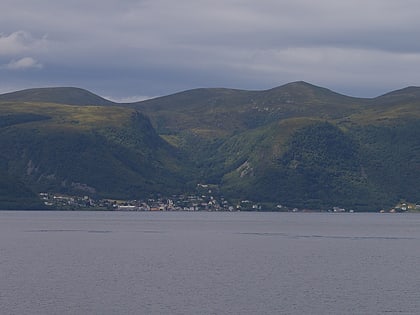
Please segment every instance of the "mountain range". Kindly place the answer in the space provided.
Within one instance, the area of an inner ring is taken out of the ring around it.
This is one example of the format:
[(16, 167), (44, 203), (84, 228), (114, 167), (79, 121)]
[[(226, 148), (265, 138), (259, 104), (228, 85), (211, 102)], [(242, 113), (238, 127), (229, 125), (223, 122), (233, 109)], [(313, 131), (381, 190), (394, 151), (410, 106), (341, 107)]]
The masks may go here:
[(420, 131), (420, 87), (409, 87), (374, 98), (358, 98), (347, 96), (304, 82), (295, 82), (261, 92), (220, 88), (200, 88), (130, 104), (117, 104), (80, 88), (45, 88), (24, 90), (0, 95), (0, 208), (40, 208), (37, 192), (48, 192), (118, 199), (143, 198), (159, 194), (164, 195), (193, 192), (198, 183), (217, 185), (224, 196), (234, 202), (247, 199), (266, 204), (313, 209), (329, 209), (335, 206), (350, 208), (360, 211), (372, 211), (391, 206), (402, 200), (414, 202), (420, 201), (420, 141), (417, 136)]

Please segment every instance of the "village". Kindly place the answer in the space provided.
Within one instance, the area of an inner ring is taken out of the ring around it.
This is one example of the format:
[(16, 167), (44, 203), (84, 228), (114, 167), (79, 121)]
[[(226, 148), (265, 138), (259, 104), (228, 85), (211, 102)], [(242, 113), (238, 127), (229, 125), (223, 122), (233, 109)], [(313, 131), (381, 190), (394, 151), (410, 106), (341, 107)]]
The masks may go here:
[[(165, 197), (159, 196), (151, 198), (135, 200), (95, 199), (89, 196), (72, 196), (60, 194), (48, 193), (40, 193), (40, 198), (47, 207), (57, 210), (99, 210), (122, 211), (234, 211), (241, 210), (241, 206), (230, 204), (224, 197), (208, 194), (207, 195), (201, 194), (200, 195), (190, 194), (173, 195), (169, 197)], [(245, 210), (256, 209), (261, 209), (260, 205), (248, 202), (244, 202)]]
[[(341, 207), (336, 207), (326, 210), (301, 209), (294, 207), (289, 207), (279, 204), (275, 204), (259, 203), (248, 200), (242, 200), (234, 202), (229, 201), (212, 189), (207, 189), (208, 185), (198, 185), (197, 193), (187, 194), (173, 195), (169, 197), (160, 196), (156, 196), (145, 199), (131, 200), (101, 199), (96, 199), (87, 195), (81, 196), (68, 195), (53, 193), (39, 193), (40, 198), (47, 208), (55, 210), (95, 210), (118, 211), (231, 211), (267, 211), (290, 212), (315, 212), (354, 213), (352, 209), (348, 210)], [(391, 213), (414, 212), (420, 211), (420, 205), (406, 202), (400, 202), (392, 208), (387, 210), (380, 209), (379, 213)]]

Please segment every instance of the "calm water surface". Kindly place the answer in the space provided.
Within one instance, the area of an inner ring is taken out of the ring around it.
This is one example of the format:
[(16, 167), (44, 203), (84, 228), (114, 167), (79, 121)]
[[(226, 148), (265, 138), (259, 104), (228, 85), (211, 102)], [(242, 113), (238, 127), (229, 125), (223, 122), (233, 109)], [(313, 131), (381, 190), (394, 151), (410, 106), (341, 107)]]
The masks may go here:
[(0, 211), (0, 314), (420, 314), (420, 214), (302, 214), (280, 213), (181, 213), (49, 212), (20, 212)]

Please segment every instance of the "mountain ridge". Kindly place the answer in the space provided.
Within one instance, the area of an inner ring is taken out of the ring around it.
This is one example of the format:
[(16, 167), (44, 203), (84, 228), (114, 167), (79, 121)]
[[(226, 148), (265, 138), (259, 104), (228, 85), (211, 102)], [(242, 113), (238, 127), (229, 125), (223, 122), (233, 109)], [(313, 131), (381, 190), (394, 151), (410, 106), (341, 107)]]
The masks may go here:
[[(215, 87), (209, 88), (204, 87), (189, 89), (166, 95), (160, 96), (145, 100), (133, 102), (117, 102), (109, 100), (99, 95), (82, 88), (76, 87), (52, 87), (30, 88), (0, 94), (0, 101), (11, 101), (44, 102), (73, 105), (132, 105), (148, 103), (155, 100), (164, 101), (169, 97), (184, 97), (188, 99), (190, 97), (214, 97), (220, 95), (228, 95), (234, 93), (239, 93), (260, 94), (281, 92), (289, 90), (300, 90), (305, 89), (308, 91), (318, 91), (318, 93), (333, 95), (351, 100), (360, 100), (371, 101), (392, 96), (391, 97), (413, 95), (420, 96), (420, 87), (416, 86), (410, 86), (394, 90), (375, 97), (360, 97), (347, 95), (336, 92), (330, 89), (312, 84), (305, 81), (296, 81), (266, 89), (258, 90), (253, 90), (234, 88)], [(59, 97), (60, 93), (64, 96)]]
[(33, 88), (2, 94), (0, 96), (0, 101), (29, 102), (44, 102), (61, 104), (72, 105), (98, 105), (103, 106), (116, 105), (116, 103), (99, 96), (85, 89), (74, 87), (48, 87), (44, 88)]
[(221, 193), (234, 202), (244, 199), (312, 209), (327, 209), (337, 205), (361, 211), (370, 211), (390, 206), (403, 199), (420, 202), (420, 159), (420, 87), (410, 87), (398, 90), (373, 98), (358, 98), (344, 95), (301, 81), (269, 89), (258, 91), (220, 88), (198, 88), (135, 103), (103, 103), (103, 99), (85, 90), (72, 88), (35, 89), (20, 93), (0, 95), (0, 176), (0, 185), (14, 184), (31, 197), (30, 191), (93, 194), (97, 196), (113, 198), (132, 198), (156, 194), (169, 195), (175, 192), (190, 193), (199, 182), (218, 186)]

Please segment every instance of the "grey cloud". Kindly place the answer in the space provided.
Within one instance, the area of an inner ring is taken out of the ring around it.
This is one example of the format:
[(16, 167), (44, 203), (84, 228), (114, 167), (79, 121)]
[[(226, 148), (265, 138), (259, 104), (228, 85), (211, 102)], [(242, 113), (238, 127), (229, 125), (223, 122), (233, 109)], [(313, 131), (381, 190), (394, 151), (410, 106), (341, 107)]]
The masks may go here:
[(1, 67), (2, 68), (10, 70), (23, 70), (32, 68), (36, 68), (40, 69), (44, 66), (32, 57), (24, 57), (22, 58), (17, 60), (13, 60), (11, 61), (7, 64)]
[[(295, 80), (306, 80), (351, 94), (366, 93), (366, 86), (370, 86), (373, 94), (382, 87), (383, 91), (408, 85), (418, 85), (420, 78), (416, 70), (420, 65), (420, 20), (417, 15), (420, 10), (420, 2), (412, 0), (401, 1), (393, 0), (347, 1), (325, 0), (264, 0), (260, 1), (242, 0), (154, 0), (134, 1), (100, 0), (86, 1), (76, 0), (71, 2), (44, 0), (33, 2), (18, 0), (3, 0), (0, 18), (4, 27), (0, 42), (0, 63), (4, 64), (30, 56), (44, 67), (37, 72), (39, 82), (68, 82), (88, 88), (102, 86), (111, 88), (105, 95), (127, 96), (164, 94), (179, 87), (192, 88), (199, 86), (227, 86), (241, 88), (267, 88)], [(114, 76), (120, 78), (112, 83)]]
[(25, 53), (29, 51), (36, 52), (40, 52), (46, 48), (46, 38), (34, 38), (28, 31), (19, 30), (9, 34), (0, 34), (0, 56), (3, 55), (9, 56), (18, 55)]

